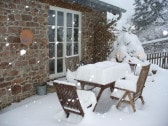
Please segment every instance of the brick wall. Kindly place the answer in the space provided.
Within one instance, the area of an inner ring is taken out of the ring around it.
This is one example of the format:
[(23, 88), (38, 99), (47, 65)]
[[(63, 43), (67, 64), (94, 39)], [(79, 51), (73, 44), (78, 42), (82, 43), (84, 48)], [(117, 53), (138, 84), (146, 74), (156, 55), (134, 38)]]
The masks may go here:
[[(48, 79), (48, 43), (47, 26), (48, 22), (47, 16), (48, 18), (48, 10), (49, 6), (35, 1), (29, 0), (2, 0), (0, 3), (0, 109), (16, 101), (20, 101), (20, 100), (35, 94), (35, 86), (40, 84), (44, 82)], [(33, 39), (33, 43), (28, 46), (21, 44), (20, 39), (20, 34), (23, 29), (29, 29), (34, 33)], [(21, 56), (20, 53), (21, 50), (26, 50), (26, 54)]]

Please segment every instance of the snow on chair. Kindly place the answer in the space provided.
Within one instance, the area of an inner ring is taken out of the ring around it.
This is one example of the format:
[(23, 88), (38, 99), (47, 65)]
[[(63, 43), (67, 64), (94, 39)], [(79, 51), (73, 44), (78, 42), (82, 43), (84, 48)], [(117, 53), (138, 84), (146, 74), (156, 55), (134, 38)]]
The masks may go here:
[(55, 80), (53, 83), (55, 87), (58, 98), (60, 103), (68, 118), (70, 113), (73, 113), (78, 114), (84, 117), (84, 113), (86, 109), (93, 109), (96, 104), (96, 97), (94, 93), (90, 91), (81, 90), (77, 90), (76, 86), (72, 83), (67, 82), (63, 81)]
[(130, 76), (132, 77), (127, 79), (127, 78), (120, 80), (116, 81), (114, 90), (111, 95), (111, 98), (114, 99), (119, 99), (118, 103), (117, 103), (116, 107), (119, 108), (119, 106), (120, 106), (122, 102), (126, 102), (130, 104), (132, 106), (134, 113), (136, 110), (135, 105), (135, 101), (139, 98), (141, 99), (142, 103), (143, 104), (144, 104), (144, 100), (142, 94), (148, 74), (150, 66), (150, 63), (149, 65), (143, 66), (142, 67), (141, 71), (138, 77), (134, 76)]
[(80, 62), (79, 61), (79, 56), (72, 56), (70, 57), (66, 57), (65, 59), (65, 63), (66, 69), (68, 69), (72, 71), (76, 71), (76, 70), (78, 67)]

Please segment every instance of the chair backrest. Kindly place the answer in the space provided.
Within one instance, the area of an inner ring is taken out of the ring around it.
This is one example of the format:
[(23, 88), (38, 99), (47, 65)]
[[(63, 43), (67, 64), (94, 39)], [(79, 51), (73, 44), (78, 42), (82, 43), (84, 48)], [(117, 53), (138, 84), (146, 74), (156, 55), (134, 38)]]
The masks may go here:
[(79, 56), (75, 56), (71, 57), (66, 57), (65, 60), (66, 69), (68, 69), (72, 71), (74, 71), (78, 68), (79, 62)]
[(68, 118), (70, 112), (78, 114), (84, 116), (84, 112), (81, 105), (77, 94), (77, 90), (76, 86), (68, 85), (61, 83), (53, 82), (56, 90), (57, 95), (61, 105), (62, 105), (62, 107), (67, 115)]
[(145, 84), (148, 74), (150, 66), (150, 63), (149, 65), (143, 66), (142, 67), (141, 71), (139, 75), (139, 76), (137, 83), (137, 87), (135, 95), (134, 93), (134, 98), (137, 98), (142, 95), (143, 87), (144, 89)]

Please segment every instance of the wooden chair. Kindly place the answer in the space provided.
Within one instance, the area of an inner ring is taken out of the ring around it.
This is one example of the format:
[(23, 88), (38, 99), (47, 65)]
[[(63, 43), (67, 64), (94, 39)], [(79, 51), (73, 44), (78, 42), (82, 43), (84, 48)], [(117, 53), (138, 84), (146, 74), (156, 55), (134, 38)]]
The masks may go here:
[[(80, 65), (82, 64), (79, 64), (82, 63), (84, 65), (85, 64), (83, 60), (83, 63), (82, 61), (80, 62), (79, 60), (79, 56), (75, 56), (71, 57), (66, 57), (65, 62), (67, 73), (69, 68), (70, 72), (75, 72)], [(87, 90), (93, 90), (94, 88), (95, 87), (91, 86), (86, 85), (84, 89)]]
[(144, 100), (142, 94), (148, 74), (150, 66), (150, 63), (149, 65), (143, 66), (142, 67), (140, 74), (138, 77), (134, 76), (130, 76), (130, 79), (124, 78), (126, 79), (116, 81), (114, 91), (112, 93), (111, 98), (114, 99), (119, 99), (118, 103), (117, 103), (116, 107), (119, 108), (119, 106), (120, 106), (122, 102), (126, 102), (130, 104), (132, 107), (134, 112), (136, 111), (135, 106), (135, 101), (139, 98), (141, 99), (142, 103), (143, 104), (144, 104)]
[[(93, 92), (89, 91), (86, 91), (80, 90), (80, 92), (78, 92), (76, 87), (75, 85), (71, 85), (70, 83), (62, 81), (54, 81), (53, 83), (55, 87), (57, 95), (61, 105), (67, 116), (68, 119), (70, 113), (73, 113), (78, 114), (82, 116), (84, 116), (84, 109), (86, 109), (82, 107), (84, 107), (81, 103), (81, 102), (85, 102), (88, 104), (86, 105), (84, 105), (88, 108), (92, 107), (93, 108), (95, 106), (96, 102), (96, 97)], [(84, 100), (83, 100), (81, 96), (78, 95), (83, 95), (83, 97), (86, 96), (87, 98), (88, 94), (90, 98), (91, 96), (93, 101), (87, 102), (90, 99), (88, 98)]]
[(78, 68), (79, 64), (79, 56), (74, 56), (72, 57), (66, 57), (65, 60), (66, 71), (68, 69), (72, 71), (74, 71)]

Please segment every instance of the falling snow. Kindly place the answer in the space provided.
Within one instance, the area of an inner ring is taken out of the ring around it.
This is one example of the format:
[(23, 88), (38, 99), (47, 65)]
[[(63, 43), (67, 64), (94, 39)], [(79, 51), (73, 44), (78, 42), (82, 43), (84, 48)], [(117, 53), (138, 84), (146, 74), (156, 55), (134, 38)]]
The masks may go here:
[[(98, 103), (98, 108), (95, 113), (89, 110), (86, 112), (84, 117), (79, 116), (71, 114), (70, 118), (66, 118), (62, 108), (59, 103), (57, 98), (56, 93), (51, 93), (44, 96), (38, 96), (36, 95), (32, 97), (28, 98), (24, 100), (19, 103), (14, 103), (10, 106), (0, 111), (0, 126), (87, 126), (96, 126), (94, 125), (100, 126), (104, 125), (109, 126), (113, 125), (122, 126), (128, 125), (143, 126), (166, 126), (168, 123), (167, 117), (168, 117), (167, 109), (168, 103), (165, 99), (168, 95), (168, 87), (167, 83), (168, 79), (167, 77), (168, 71), (157, 67), (157, 74), (152, 76), (148, 76), (145, 89), (143, 95), (145, 100), (145, 104), (141, 105), (139, 101), (136, 102), (136, 106), (137, 110), (134, 114), (128, 105), (123, 105), (118, 111), (115, 106), (116, 102), (110, 99), (109, 95), (110, 91), (106, 89), (100, 100), (100, 103)], [(122, 20), (119, 21), (120, 26), (129, 21), (129, 19), (127, 19), (123, 16), (124, 21)], [(19, 51), (20, 56), (24, 56), (27, 52), (24, 48)], [(162, 30), (162, 34), (167, 37), (168, 33), (167, 30)], [(131, 4), (127, 4), (119, 3), (123, 9), (125, 5), (131, 6)], [(7, 38), (5, 38), (5, 46), (8, 47), (9, 43), (7, 42)], [(111, 0), (102, 0), (106, 2), (111, 3)], [(113, 0), (119, 4), (118, 0)], [(9, 65), (12, 65), (12, 62), (9, 62)], [(25, 8), (29, 8), (28, 4)], [(36, 63), (40, 63), (39, 59)], [(11, 91), (10, 87), (7, 91)], [(15, 13), (14, 9), (12, 12)], [(114, 2), (112, 4), (116, 5)], [(6, 19), (9, 20), (9, 18)], [(15, 46), (12, 47), (15, 48)], [(40, 14), (40, 9), (39, 12)], [(36, 43), (38, 42), (33, 42)], [(154, 82), (153, 80), (154, 77)], [(128, 18), (128, 14), (127, 17)]]

